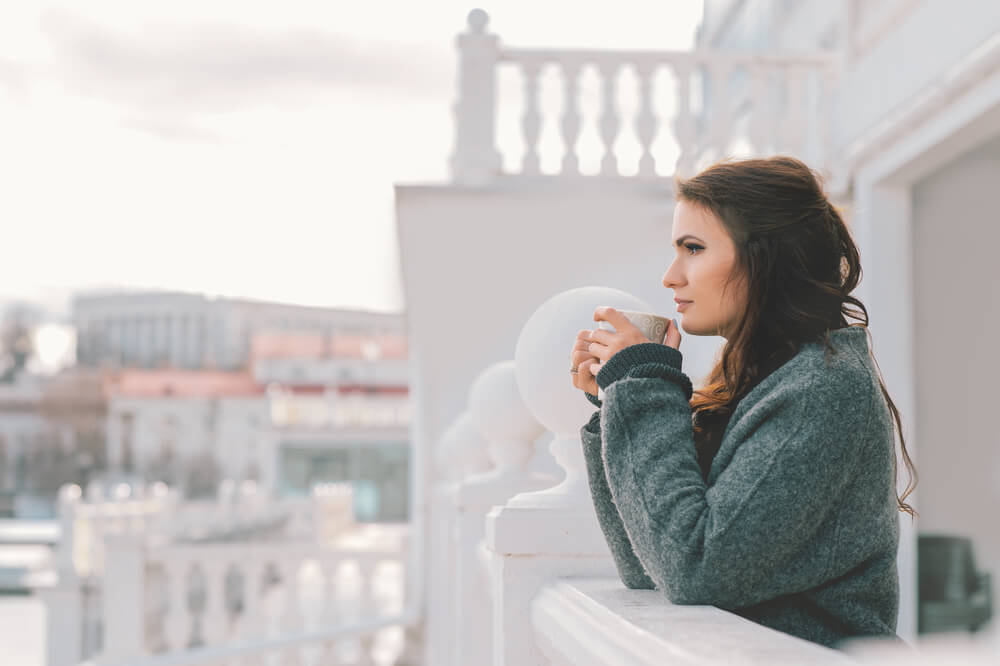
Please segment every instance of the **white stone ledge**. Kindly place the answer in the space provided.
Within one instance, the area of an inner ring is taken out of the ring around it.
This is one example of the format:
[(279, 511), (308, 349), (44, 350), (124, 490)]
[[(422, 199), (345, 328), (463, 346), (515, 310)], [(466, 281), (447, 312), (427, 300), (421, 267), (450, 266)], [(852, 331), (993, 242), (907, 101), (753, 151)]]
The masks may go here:
[(604, 666), (608, 664), (662, 666), (671, 664), (792, 666), (857, 664), (856, 660), (842, 653), (757, 624), (732, 613), (710, 606), (674, 605), (659, 591), (626, 589), (616, 578), (567, 578), (555, 581), (542, 588), (531, 604), (532, 623), (539, 648), (553, 665)]

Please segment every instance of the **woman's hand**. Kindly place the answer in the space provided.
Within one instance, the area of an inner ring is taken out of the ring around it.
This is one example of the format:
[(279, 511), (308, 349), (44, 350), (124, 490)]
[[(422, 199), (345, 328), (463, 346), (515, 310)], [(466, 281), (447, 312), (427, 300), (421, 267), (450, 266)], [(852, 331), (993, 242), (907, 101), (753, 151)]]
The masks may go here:
[[(594, 321), (606, 321), (614, 327), (615, 331), (599, 329), (589, 332), (589, 343), (586, 348), (586, 352), (598, 360), (588, 365), (587, 370), (594, 378), (605, 363), (619, 351), (629, 346), (642, 343), (657, 342), (678, 349), (681, 339), (681, 335), (674, 322), (669, 323), (662, 341), (651, 341), (633, 324), (622, 314), (610, 307), (602, 306), (594, 310)], [(577, 344), (579, 348), (581, 339), (578, 334)]]
[(578, 332), (574, 346), (571, 353), (571, 369), (575, 368), (578, 372), (570, 374), (574, 386), (586, 392), (596, 396), (598, 392), (598, 386), (595, 379), (596, 371), (591, 372), (591, 367), (599, 362), (598, 358), (589, 351), (592, 330), (585, 329)]

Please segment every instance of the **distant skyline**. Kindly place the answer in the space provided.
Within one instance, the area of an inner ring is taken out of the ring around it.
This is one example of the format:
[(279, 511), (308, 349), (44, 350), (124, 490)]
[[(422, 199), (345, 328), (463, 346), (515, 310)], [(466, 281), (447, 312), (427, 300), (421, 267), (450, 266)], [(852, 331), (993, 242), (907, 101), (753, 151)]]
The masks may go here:
[[(0, 214), (10, 249), (0, 264), (0, 303), (23, 299), (57, 311), (74, 290), (127, 287), (173, 290), (313, 305), (388, 311), (403, 310), (393, 207), (394, 183), (446, 183), (453, 135), (456, 51), (453, 43), (474, 3), (447, 1), (421, 5), (382, 2), (346, 3), (306, 0), (277, 3), (207, 0), (197, 3), (136, 3), (129, 0), (93, 0), (84, 6), (70, 0), (25, 0), (0, 6), (0, 166)], [(492, 9), (490, 28), (507, 44), (550, 47), (639, 48), (689, 48), (701, 15), (701, 0), (666, 2), (618, 2), (613, 9), (567, 2), (505, 2)]]

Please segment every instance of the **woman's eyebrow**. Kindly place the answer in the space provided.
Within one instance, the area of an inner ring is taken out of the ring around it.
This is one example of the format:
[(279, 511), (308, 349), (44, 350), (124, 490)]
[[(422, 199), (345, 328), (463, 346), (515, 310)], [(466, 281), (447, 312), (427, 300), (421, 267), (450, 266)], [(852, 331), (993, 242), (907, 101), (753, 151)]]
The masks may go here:
[(702, 240), (690, 234), (685, 234), (676, 240), (674, 244), (678, 247), (686, 240), (690, 238), (698, 241), (704, 243)]

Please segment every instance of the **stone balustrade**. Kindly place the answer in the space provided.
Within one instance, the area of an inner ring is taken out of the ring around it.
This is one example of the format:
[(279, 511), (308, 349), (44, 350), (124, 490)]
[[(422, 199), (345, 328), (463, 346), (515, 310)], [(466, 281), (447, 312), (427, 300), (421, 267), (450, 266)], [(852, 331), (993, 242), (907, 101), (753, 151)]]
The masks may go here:
[[(407, 553), (405, 532), (395, 530), (396, 547), (343, 548), (312, 544), (264, 543), (219, 543), (149, 547), (128, 536), (117, 537), (108, 547), (108, 563), (116, 573), (106, 578), (102, 587), (104, 644), (96, 659), (97, 663), (138, 662), (138, 658), (159, 653), (180, 654), (193, 648), (228, 646), (234, 649), (264, 638), (275, 640), (322, 631), (326, 628), (348, 626), (402, 612), (403, 574)], [(282, 663), (306, 663), (318, 646), (307, 643), (286, 645)], [(328, 652), (324, 658), (341, 660), (342, 639), (320, 646)], [(213, 663), (224, 663), (236, 655), (223, 652), (210, 653)], [(371, 642), (374, 632), (360, 637)], [(361, 650), (370, 657), (371, 644)]]
[[(598, 177), (615, 179), (623, 174), (615, 146), (624, 135), (636, 137), (639, 156), (634, 178), (653, 179), (679, 174), (687, 176), (719, 157), (790, 153), (820, 167), (829, 164), (829, 108), (839, 62), (834, 53), (729, 53), (709, 51), (647, 51), (515, 48), (502, 45), (497, 35), (487, 32), (488, 14), (476, 8), (468, 16), (467, 31), (458, 36), (459, 57), (455, 147), (451, 159), (453, 181), (462, 184), (484, 184), (502, 175), (530, 178), (542, 176), (540, 145), (543, 126), (557, 121), (563, 151), (556, 170), (543, 174), (569, 178), (581, 176), (578, 144), (591, 123), (595, 124), (602, 152)], [(509, 101), (498, 97), (498, 77), (505, 68), (515, 68), (522, 85), (519, 125), (513, 132), (498, 126), (499, 110)], [(548, 71), (560, 77), (560, 118), (545, 116), (541, 81)], [(524, 148), (518, 168), (504, 170), (497, 137), (518, 134)], [(634, 78), (635, 98), (627, 106), (636, 108), (634, 116), (622, 112), (620, 78), (627, 69)], [(596, 96), (597, 117), (583, 111), (582, 100)], [(657, 151), (665, 163), (657, 164)]]
[[(59, 497), (60, 540), (56, 551), (57, 583), (41, 593), (49, 609), (49, 664), (74, 664), (94, 654), (103, 662), (236, 642), (245, 653), (248, 644), (266, 637), (288, 645), (286, 652), (309, 651), (324, 627), (345, 627), (386, 612), (376, 607), (388, 588), (391, 596), (402, 598), (402, 574), (409, 538), (406, 526), (360, 526), (354, 523), (352, 489), (346, 484), (319, 484), (308, 497), (275, 500), (258, 492), (254, 483), (223, 481), (214, 500), (182, 501), (177, 493), (162, 484), (133, 488), (123, 483), (108, 489), (92, 484), (84, 494), (78, 486), (64, 486)], [(328, 650), (350, 651), (350, 643), (374, 641), (376, 630), (363, 627), (352, 633), (330, 634)], [(290, 640), (312, 631), (313, 639)], [(276, 649), (260, 644), (264, 653)]]
[[(444, 665), (489, 664), (493, 666), (641, 664), (832, 664), (951, 663), (943, 646), (922, 652), (885, 640), (860, 640), (847, 643), (845, 650), (834, 650), (779, 632), (711, 606), (674, 605), (660, 590), (628, 590), (619, 578), (595, 516), (587, 484), (579, 430), (595, 409), (571, 383), (567, 372), (569, 349), (578, 329), (593, 327), (592, 312), (597, 305), (651, 311), (649, 304), (615, 289), (588, 287), (560, 293), (541, 304), (525, 324), (517, 341), (514, 360), (485, 368), (470, 388), (468, 408), (443, 437), (438, 448), (454, 457), (465, 447), (465, 460), (475, 460), (485, 448), (495, 463), (489, 472), (465, 470), (465, 479), (440, 482), (431, 507), (429, 572), (433, 590), (429, 599), (429, 663)], [(525, 471), (531, 443), (544, 429), (555, 435), (549, 449), (565, 475), (545, 482)], [(953, 654), (972, 664), (994, 663), (1000, 649), (1000, 631), (993, 643), (957, 645)]]

